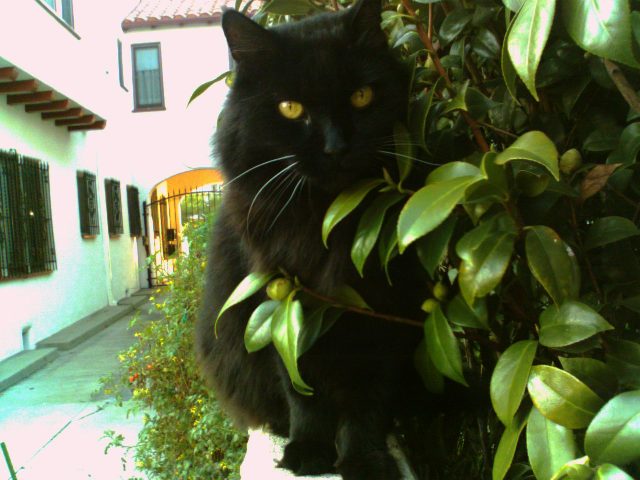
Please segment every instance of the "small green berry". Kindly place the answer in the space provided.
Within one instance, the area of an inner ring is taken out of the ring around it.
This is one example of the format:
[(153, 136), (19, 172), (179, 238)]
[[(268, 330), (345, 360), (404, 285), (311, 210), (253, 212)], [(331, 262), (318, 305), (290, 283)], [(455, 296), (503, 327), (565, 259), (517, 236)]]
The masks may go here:
[(441, 282), (437, 282), (434, 287), (433, 290), (433, 294), (435, 298), (439, 301), (444, 301), (447, 297), (448, 292), (448, 288), (445, 284)]
[(560, 157), (559, 167), (562, 173), (569, 175), (582, 165), (582, 157), (580, 153), (577, 149), (573, 148), (567, 151)]
[(425, 312), (430, 314), (431, 313), (439, 306), (439, 302), (435, 299), (433, 298), (429, 298), (422, 303), (421, 309)]
[(284, 299), (292, 292), (293, 286), (290, 280), (282, 277), (270, 281), (267, 287), (266, 291), (269, 298), (273, 300), (280, 301)]

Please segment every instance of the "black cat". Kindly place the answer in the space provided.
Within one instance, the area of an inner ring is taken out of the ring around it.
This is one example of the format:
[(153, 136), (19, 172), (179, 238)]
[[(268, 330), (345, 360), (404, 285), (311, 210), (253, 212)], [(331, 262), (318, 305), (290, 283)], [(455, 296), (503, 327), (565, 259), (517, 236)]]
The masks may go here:
[(300, 475), (338, 471), (346, 480), (400, 479), (399, 469), (387, 450), (386, 439), (402, 402), (413, 395), (419, 383), (410, 360), (421, 337), (421, 330), (347, 312), (299, 361), (302, 378), (315, 389), (311, 397), (295, 392), (280, 358), (272, 346), (248, 355), (243, 344), (244, 329), (251, 312), (266, 297), (261, 293), (230, 309), (219, 319), (217, 339), (212, 326), (221, 307), (234, 288), (249, 272), (270, 272), (280, 268), (319, 293), (327, 294), (343, 283), (355, 288), (375, 310), (421, 319), (419, 305), (426, 295), (426, 285), (405, 273), (415, 267), (407, 254), (399, 257), (392, 268), (393, 288), (375, 265), (369, 265), (363, 280), (357, 273), (349, 257), (357, 216), (341, 223), (331, 235), (328, 250), (321, 243), (321, 223), (328, 206), (341, 190), (362, 178), (380, 178), (384, 165), (392, 169), (394, 160), (385, 152), (391, 149), (394, 124), (405, 117), (408, 79), (402, 66), (392, 57), (380, 25), (380, 0), (360, 0), (352, 7), (338, 13), (321, 14), (299, 22), (265, 29), (235, 11), (226, 11), (221, 22), (233, 57), (237, 63), (236, 76), (223, 113), (215, 143), (225, 178), (229, 180), (213, 233), (203, 308), (197, 328), (197, 344), (200, 362), (220, 401), (242, 427), (268, 425), (273, 432), (290, 438), (280, 465)]

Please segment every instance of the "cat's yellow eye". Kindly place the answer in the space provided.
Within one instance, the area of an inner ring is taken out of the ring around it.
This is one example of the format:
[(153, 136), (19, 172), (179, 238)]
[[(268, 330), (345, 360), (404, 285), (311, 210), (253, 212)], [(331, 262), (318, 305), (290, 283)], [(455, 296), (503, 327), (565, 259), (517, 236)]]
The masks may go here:
[(351, 96), (350, 100), (352, 105), (356, 108), (363, 108), (369, 105), (373, 98), (373, 89), (369, 86), (365, 86), (356, 90)]
[(287, 119), (294, 120), (298, 119), (302, 116), (304, 112), (304, 108), (301, 103), (293, 101), (284, 101), (279, 103), (278, 107), (281, 114)]

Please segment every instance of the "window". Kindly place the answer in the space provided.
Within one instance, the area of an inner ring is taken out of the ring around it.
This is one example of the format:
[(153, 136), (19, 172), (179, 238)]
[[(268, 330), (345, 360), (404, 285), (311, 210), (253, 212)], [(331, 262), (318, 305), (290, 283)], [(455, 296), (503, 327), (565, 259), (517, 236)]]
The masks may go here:
[(134, 106), (136, 111), (145, 110), (157, 110), (164, 109), (164, 104), (162, 74), (160, 48), (160, 44), (132, 45), (134, 97)]
[(17, 278), (37, 273), (54, 271), (57, 267), (51, 215), (48, 165), (36, 159), (20, 155), (14, 150), (6, 151), (0, 149), (0, 279)]
[(97, 201), (96, 176), (90, 172), (82, 171), (77, 171), (78, 200), (79, 204), (80, 226), (81, 235), (85, 238), (89, 237), (93, 237), (99, 234), (99, 215)]
[(69, 26), (73, 28), (74, 26), (73, 9), (72, 0), (41, 0), (41, 2), (47, 5), (51, 10)]
[(142, 232), (140, 216), (139, 194), (137, 188), (133, 186), (127, 186), (127, 194), (128, 206), (129, 220), (130, 234), (132, 237), (141, 236)]
[(105, 191), (107, 211), (108, 229), (110, 235), (119, 235), (123, 233), (122, 210), (121, 197), (120, 182), (113, 179), (105, 179)]

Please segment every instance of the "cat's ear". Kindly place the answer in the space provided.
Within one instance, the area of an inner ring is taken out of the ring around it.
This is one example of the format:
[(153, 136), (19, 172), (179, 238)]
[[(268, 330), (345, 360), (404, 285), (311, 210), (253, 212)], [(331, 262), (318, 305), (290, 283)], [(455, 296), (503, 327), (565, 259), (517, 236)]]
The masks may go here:
[(252, 60), (263, 55), (275, 51), (275, 45), (273, 34), (242, 14), (235, 10), (230, 9), (225, 11), (222, 17), (222, 27), (232, 56), (239, 64), (246, 60)]
[(384, 49), (388, 48), (386, 37), (380, 26), (381, 20), (381, 0), (359, 0), (351, 7), (350, 16), (351, 28), (357, 42), (362, 45), (372, 48), (379, 48)]

